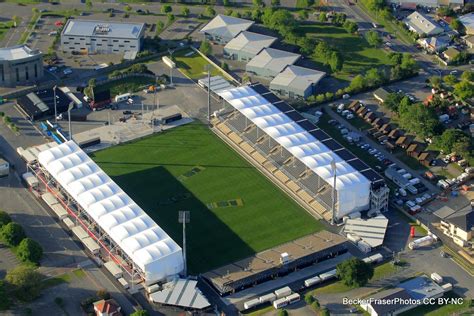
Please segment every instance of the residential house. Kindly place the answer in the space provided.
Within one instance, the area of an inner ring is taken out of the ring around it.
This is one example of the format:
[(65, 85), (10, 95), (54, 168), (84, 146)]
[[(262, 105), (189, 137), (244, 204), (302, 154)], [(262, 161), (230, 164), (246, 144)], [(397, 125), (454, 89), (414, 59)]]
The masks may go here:
[(470, 35), (474, 35), (474, 12), (470, 12), (472, 13), (469, 13), (459, 17), (459, 21), (464, 25), (466, 34)]
[(403, 149), (409, 148), (408, 147), (411, 143), (411, 138), (407, 136), (401, 136), (396, 140), (395, 144)]
[(474, 53), (474, 35), (467, 35), (463, 37), (465, 43), (468, 48), (469, 53)]
[(385, 102), (385, 101), (390, 93), (392, 92), (390, 89), (381, 87), (381, 88), (376, 89), (373, 94), (374, 97), (381, 103)]
[(391, 152), (396, 148), (396, 144), (391, 140), (389, 140), (385, 143), (385, 147)]
[(385, 124), (380, 127), (380, 131), (384, 134), (388, 134), (392, 129), (392, 127), (390, 123), (387, 123)]
[(441, 6), (463, 6), (465, 1), (463, 0), (389, 0), (388, 2), (392, 4), (400, 5), (400, 9), (411, 10), (416, 10), (418, 5), (419, 6), (437, 8)]
[(451, 41), (449, 37), (445, 36), (438, 36), (440, 37), (435, 37), (421, 38), (417, 41), (421, 46), (429, 52), (434, 53), (440, 52), (441, 51), (447, 48)]
[(226, 44), (229, 42), (241, 32), (246, 31), (256, 22), (248, 20), (243, 19), (219, 14), (215, 17), (199, 31), (203, 33), (208, 40), (221, 44)]
[(407, 155), (414, 158), (418, 158), (418, 156), (422, 153), (424, 149), (422, 145), (419, 143), (412, 143), (407, 149)]
[(440, 228), (444, 234), (452, 238), (454, 242), (460, 246), (466, 246), (469, 241), (471, 241), (474, 236), (473, 232), (474, 228), (474, 211), (472, 205), (468, 205), (458, 210), (454, 210), (448, 206), (444, 206), (434, 213), (441, 219)]
[(353, 101), (349, 104), (348, 109), (353, 111), (355, 112), (360, 108), (361, 104), (358, 100), (355, 100)]
[(425, 166), (429, 167), (434, 158), (432, 153), (428, 151), (429, 152), (422, 152), (417, 158), (420, 163)]
[(450, 47), (442, 53), (444, 58), (445, 58), (448, 63), (452, 62), (460, 53), (460, 51), (455, 48), (451, 47)]
[(243, 31), (237, 36), (231, 40), (224, 46), (223, 51), (223, 56), (230, 59), (242, 61), (249, 61), (254, 57), (263, 49), (271, 46), (277, 39), (277, 38), (260, 34), (247, 31)]
[(394, 129), (392, 129), (389, 134), (388, 133), (389, 138), (397, 140), (395, 139), (398, 139), (401, 135), (402, 137), (403, 133), (400, 129), (396, 128)]
[(377, 118), (377, 116), (374, 112), (370, 111), (369, 112), (368, 111), (364, 117), (365, 120), (369, 123), (370, 123)]
[(307, 68), (291, 65), (289, 65), (270, 82), (270, 90), (282, 96), (288, 97), (292, 99), (306, 99), (315, 93), (317, 85), (326, 74), (323, 72)]
[(369, 110), (363, 105), (362, 104), (356, 112), (357, 115), (361, 117), (364, 117), (365, 115)]
[(384, 124), (385, 123), (383, 118), (378, 117), (374, 119), (371, 124), (378, 129), (380, 129)]
[(103, 299), (94, 303), (93, 302), (94, 310), (97, 316), (120, 316), (122, 315), (121, 311), (121, 307), (118, 304), (114, 299), (110, 299), (106, 300)]
[(301, 55), (281, 50), (270, 48), (265, 48), (258, 54), (247, 63), (246, 67), (246, 71), (253, 74), (257, 76), (273, 79), (289, 65), (293, 65), (301, 56)]
[(410, 31), (414, 32), (421, 36), (432, 36), (437, 35), (445, 31), (437, 22), (436, 22), (426, 15), (417, 11), (415, 11), (403, 20), (405, 24), (406, 24)]

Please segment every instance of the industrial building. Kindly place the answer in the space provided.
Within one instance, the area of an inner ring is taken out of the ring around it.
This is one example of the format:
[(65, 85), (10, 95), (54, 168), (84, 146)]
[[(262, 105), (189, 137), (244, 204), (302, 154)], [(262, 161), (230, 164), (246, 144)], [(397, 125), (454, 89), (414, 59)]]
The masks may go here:
[(18, 106), (30, 120), (34, 121), (48, 116), (54, 115), (55, 112), (54, 107), (55, 107), (54, 96), (56, 96), (56, 112), (59, 114), (67, 111), (69, 105), (72, 101), (77, 106), (78, 99), (70, 90), (66, 90), (63, 88), (57, 88), (56, 93), (51, 89), (46, 89), (32, 92), (20, 97), (16, 101)]
[(35, 83), (42, 78), (44, 74), (43, 69), (43, 55), (39, 50), (30, 48), (26, 45), (16, 45), (18, 46), (0, 48), (0, 86), (9, 87), (13, 87), (24, 84)]
[(403, 20), (405, 24), (406, 24), (410, 31), (417, 33), (418, 35), (431, 36), (439, 34), (445, 30), (429, 17), (419, 12), (415, 11)]
[(270, 82), (270, 90), (284, 97), (287, 97), (291, 99), (305, 99), (314, 94), (316, 86), (319, 82), (326, 74), (323, 72), (307, 68), (291, 65), (289, 65)]
[(257, 76), (268, 78), (275, 78), (278, 74), (284, 70), (286, 66), (294, 64), (301, 56), (301, 55), (289, 52), (271, 48), (265, 48), (258, 54), (247, 63), (246, 67), (246, 71)]
[[(219, 92), (218, 95), (225, 100), (224, 109), (216, 113), (215, 126), (222, 136), (235, 144), (247, 155), (273, 175), (277, 183), (290, 194), (305, 205), (307, 210), (330, 221), (334, 209), (334, 216), (337, 220), (353, 212), (368, 210), (375, 212), (386, 211), (388, 200), (388, 190), (382, 177), (324, 132), (260, 84), (255, 84), (231, 89)], [(336, 174), (334, 180), (334, 169)]]
[(221, 267), (203, 274), (203, 278), (217, 290), (222, 295), (236, 292), (276, 277), (285, 275), (299, 269), (330, 259), (347, 252), (347, 241), (344, 237), (325, 231), (321, 231), (258, 253), (252, 256), (230, 264)]
[(90, 239), (86, 246), (90, 245), (92, 253), (98, 256), (103, 252), (101, 257), (115, 262), (131, 279), (133, 284), (144, 281), (147, 285), (173, 278), (183, 271), (184, 265), (182, 248), (173, 240), (105, 173), (99, 167), (75, 142), (69, 141), (38, 153), (37, 163), (33, 162), (27, 166), (54, 196), (74, 219), (77, 225), (86, 231)]
[(132, 52), (138, 53), (142, 48), (145, 29), (144, 23), (127, 23), (103, 21), (83, 20), (69, 19), (66, 24), (61, 34), (61, 51), (69, 53), (92, 54), (96, 53), (103, 54), (108, 54)]
[(208, 40), (221, 44), (225, 44), (229, 42), (241, 32), (246, 31), (252, 26), (255, 22), (248, 20), (219, 14), (203, 27), (200, 32), (203, 33)]
[(248, 62), (259, 53), (262, 49), (270, 47), (277, 39), (277, 38), (256, 33), (244, 31), (230, 41), (224, 46), (223, 53), (224, 57), (234, 60), (243, 61)]

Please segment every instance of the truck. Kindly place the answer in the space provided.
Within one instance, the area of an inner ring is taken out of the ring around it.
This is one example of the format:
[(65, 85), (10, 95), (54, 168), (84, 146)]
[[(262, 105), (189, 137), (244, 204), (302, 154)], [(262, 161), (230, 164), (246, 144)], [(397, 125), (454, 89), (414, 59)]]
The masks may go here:
[(325, 273), (319, 275), (319, 277), (321, 280), (322, 281), (326, 281), (331, 279), (336, 278), (336, 268)]
[(414, 250), (420, 248), (420, 247), (429, 246), (433, 244), (436, 240), (433, 236), (429, 235), (428, 235), (413, 241), (408, 244), (410, 250)]
[(281, 288), (274, 291), (274, 293), (278, 299), (284, 297), (285, 297), (291, 294), (292, 292), (291, 288), (287, 286), (282, 288)]
[(304, 283), (306, 287), (310, 287), (311, 286), (319, 283), (322, 282), (321, 278), (317, 276), (316, 276), (314, 277), (313, 277), (304, 281)]
[(9, 163), (3, 159), (0, 158), (0, 177), (7, 176), (9, 175), (9, 171), (10, 167)]
[(250, 309), (260, 304), (260, 302), (258, 298), (257, 298), (250, 300), (244, 303), (244, 309)]
[(438, 284), (444, 283), (443, 282), (443, 277), (442, 277), (437, 273), (432, 273), (430, 277), (434, 281)]
[(124, 94), (116, 95), (114, 99), (115, 103), (126, 101), (130, 98), (131, 98), (131, 94), (130, 93), (126, 93)]

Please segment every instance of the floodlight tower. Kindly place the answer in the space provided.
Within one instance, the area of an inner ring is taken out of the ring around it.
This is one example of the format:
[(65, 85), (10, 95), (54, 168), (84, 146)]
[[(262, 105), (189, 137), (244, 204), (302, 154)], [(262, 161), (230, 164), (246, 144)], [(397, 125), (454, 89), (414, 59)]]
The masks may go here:
[(334, 157), (333, 160), (331, 162), (331, 166), (333, 173), (333, 180), (332, 199), (332, 213), (331, 224), (334, 225), (335, 225), (336, 219), (336, 212), (335, 208), (336, 204), (336, 169), (337, 171), (336, 164)]
[(190, 222), (190, 212), (188, 211), (179, 211), (179, 216), (178, 221), (183, 224), (183, 250), (184, 268), (183, 273), (185, 278), (187, 275), (187, 268), (186, 249), (186, 236), (185, 232), (186, 224)]

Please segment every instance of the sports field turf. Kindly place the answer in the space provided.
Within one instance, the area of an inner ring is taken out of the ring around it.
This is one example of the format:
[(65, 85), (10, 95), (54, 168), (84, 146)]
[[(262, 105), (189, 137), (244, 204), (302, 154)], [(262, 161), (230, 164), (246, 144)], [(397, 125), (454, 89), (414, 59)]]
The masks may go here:
[(162, 134), (153, 136), (131, 143), (120, 145), (95, 153), (92, 158), (178, 243), (182, 244), (182, 228), (178, 222), (178, 210), (187, 210), (191, 212), (191, 223), (187, 227), (188, 265), (191, 273), (201, 273), (255, 253), (322, 229), (323, 225), (312, 217), (250, 165), (234, 151), (213, 134), (207, 127), (196, 123), (172, 129)]

